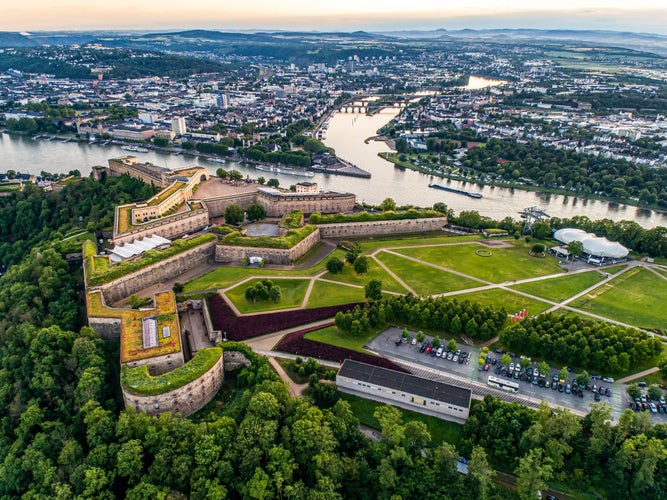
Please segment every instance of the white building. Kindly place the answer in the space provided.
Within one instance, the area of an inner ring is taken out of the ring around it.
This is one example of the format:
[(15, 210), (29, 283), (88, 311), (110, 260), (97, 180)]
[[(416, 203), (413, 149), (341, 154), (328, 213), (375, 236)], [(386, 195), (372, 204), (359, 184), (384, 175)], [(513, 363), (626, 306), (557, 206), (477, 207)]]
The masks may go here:
[(172, 130), (177, 136), (181, 136), (186, 134), (187, 132), (185, 118), (183, 117), (176, 117), (172, 119)]
[(352, 360), (346, 358), (336, 377), (336, 385), (340, 391), (373, 400), (444, 419), (461, 423), (468, 419), (471, 399), (471, 390), (435, 381), (388, 369), (382, 368)]

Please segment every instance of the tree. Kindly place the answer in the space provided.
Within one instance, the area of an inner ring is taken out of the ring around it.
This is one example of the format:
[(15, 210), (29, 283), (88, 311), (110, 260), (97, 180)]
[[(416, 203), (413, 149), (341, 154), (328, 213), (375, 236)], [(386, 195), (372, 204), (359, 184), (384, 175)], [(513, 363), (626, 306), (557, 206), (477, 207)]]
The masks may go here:
[(549, 364), (545, 361), (543, 361), (538, 364), (538, 370), (541, 375), (546, 376), (550, 373), (550, 368)]
[(584, 387), (590, 383), (590, 377), (587, 371), (585, 370), (578, 374), (575, 380), (580, 387)]
[(629, 384), (626, 390), (628, 394), (633, 400), (641, 397), (642, 393), (642, 391), (640, 387), (635, 383), (635, 384)]
[(350, 250), (350, 251), (346, 252), (345, 258), (347, 262), (351, 265), (353, 265), (360, 253), (358, 250), (354, 249)]
[(546, 222), (538, 222), (533, 225), (533, 231), (532, 233), (535, 238), (543, 240), (550, 238), (552, 234), (551, 226)]
[(353, 267), (356, 273), (359, 274), (363, 274), (367, 272), (368, 270), (368, 258), (364, 256), (358, 256), (354, 261)]
[(216, 171), (216, 175), (221, 179), (225, 179), (228, 177), (228, 173), (225, 169), (221, 168), (218, 168)]
[(371, 279), (365, 287), (365, 298), (373, 300), (380, 300), (382, 297), (382, 282), (378, 279)]
[(266, 179), (262, 176), (261, 176), (257, 178), (257, 181), (260, 185), (264, 185), (266, 181)]
[(179, 282), (175, 282), (172, 288), (175, 293), (179, 293), (183, 292), (184, 288), (184, 286), (183, 284)]
[(391, 198), (385, 198), (380, 205), (380, 209), (383, 211), (395, 211), (396, 209), (396, 202)]
[(395, 140), (395, 147), (397, 152), (399, 153), (403, 153), (407, 152), (408, 148), (408, 144), (406, 139), (404, 138), (399, 138)]
[(235, 169), (233, 169), (228, 172), (228, 176), (230, 180), (232, 180), (235, 185), (241, 180), (243, 179), (243, 174), (239, 171)]
[(437, 336), (433, 337), (432, 342), (433, 347), (437, 348), (440, 347), (441, 343), (441, 341), (440, 337), (436, 335)]
[(570, 254), (574, 257), (580, 257), (583, 253), (583, 243), (579, 241), (571, 241), (567, 246), (567, 248)]
[(480, 446), (475, 446), (472, 451), (471, 458), (468, 464), (468, 472), (477, 484), (478, 493), (475, 497), (485, 500), (488, 496), (488, 491), (492, 483), (495, 472), (488, 462), (485, 450)]
[(455, 339), (450, 339), (447, 344), (447, 348), (448, 348), (450, 352), (455, 352), (458, 348), (458, 344)]
[(255, 221), (260, 220), (266, 218), (266, 212), (265, 208), (261, 205), (257, 203), (253, 203), (248, 207), (247, 212), (248, 219), (251, 221)]
[(267, 186), (276, 188), (279, 187), (279, 183), (278, 179), (272, 178), (267, 181)]
[(551, 478), (553, 470), (549, 460), (543, 458), (544, 452), (541, 448), (534, 448), (529, 451), (527, 455), (519, 460), (519, 465), (516, 471), (517, 479), (517, 491), (521, 500), (535, 500), (541, 492), (547, 488), (547, 481)]
[(327, 271), (333, 274), (338, 274), (343, 270), (344, 266), (344, 262), (336, 257), (332, 257), (326, 262), (326, 267)]
[(501, 358), (501, 364), (505, 366), (508, 366), (511, 362), (511, 357), (508, 353), (504, 353)]
[(417, 342), (421, 343), (422, 342), (424, 341), (424, 336), (425, 338), (424, 332), (420, 330), (420, 331), (417, 332), (416, 337)]
[(448, 215), (448, 208), (446, 204), (442, 202), (436, 202), (433, 206), (433, 210), (440, 212), (440, 213)]
[(224, 215), (226, 223), (232, 225), (236, 225), (243, 221), (244, 217), (244, 213), (242, 208), (236, 204), (230, 204), (225, 210)]
[(659, 385), (655, 384), (651, 384), (648, 388), (647, 393), (649, 399), (653, 401), (659, 401), (663, 394), (661, 389)]
[(568, 367), (564, 367), (560, 370), (559, 375), (559, 379), (562, 380), (567, 380), (569, 376), (569, 372), (567, 368)]

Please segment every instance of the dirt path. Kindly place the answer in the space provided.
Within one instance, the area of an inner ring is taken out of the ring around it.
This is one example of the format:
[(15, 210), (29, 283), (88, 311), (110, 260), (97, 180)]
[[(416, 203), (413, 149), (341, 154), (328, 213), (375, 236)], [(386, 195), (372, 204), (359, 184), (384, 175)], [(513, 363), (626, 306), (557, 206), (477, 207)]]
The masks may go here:
[(376, 262), (392, 277), (402, 286), (409, 292), (414, 295), (418, 296), (413, 289), (408, 286), (404, 281), (376, 257), (375, 252), (369, 256)]

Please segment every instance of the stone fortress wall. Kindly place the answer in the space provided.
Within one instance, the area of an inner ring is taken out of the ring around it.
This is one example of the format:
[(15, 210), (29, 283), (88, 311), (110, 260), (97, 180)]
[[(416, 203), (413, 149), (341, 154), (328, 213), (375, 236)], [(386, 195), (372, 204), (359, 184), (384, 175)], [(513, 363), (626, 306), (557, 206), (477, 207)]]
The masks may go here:
[(257, 203), (264, 207), (268, 217), (280, 217), (285, 214), (296, 210), (300, 210), (305, 214), (310, 214), (315, 212), (328, 213), (344, 213), (351, 212), (354, 208), (356, 201), (356, 195), (349, 193), (333, 193), (329, 192), (317, 193), (286, 193), (270, 188), (259, 188), (257, 194)]
[(219, 217), (223, 215), (226, 208), (232, 204), (236, 204), (245, 209), (257, 201), (257, 192), (248, 192), (230, 195), (207, 198), (201, 200), (205, 205), (207, 207), (210, 218)]
[(122, 300), (144, 289), (161, 282), (173, 278), (214, 257), (216, 241), (214, 240), (163, 260), (98, 287), (102, 292), (105, 302), (109, 304)]
[(318, 224), (322, 238), (340, 238), (377, 235), (439, 231), (447, 224), (448, 220), (446, 217), (432, 217), (434, 218), (393, 220), (380, 221), (358, 222), (323, 224)]
[[(117, 235), (115, 230), (113, 240), (115, 245), (121, 245), (125, 243), (130, 243), (137, 240), (154, 235), (158, 235), (170, 239), (176, 238), (192, 232), (197, 231), (209, 225), (209, 214), (205, 207), (201, 209), (185, 212), (165, 218), (147, 222), (135, 228)], [(116, 220), (118, 220), (118, 210), (124, 207), (116, 207)]]
[(251, 256), (255, 256), (263, 258), (267, 264), (275, 264), (288, 265), (292, 264), (312, 249), (320, 240), (320, 230), (317, 229), (292, 248), (288, 249), (281, 249), (256, 247), (217, 245), (215, 252), (215, 262), (242, 262), (244, 258)]
[(221, 355), (212, 368), (195, 380), (177, 389), (158, 395), (145, 396), (132, 394), (121, 385), (125, 406), (134, 408), (150, 415), (156, 415), (167, 412), (178, 413), (187, 416), (199, 410), (214, 398), (222, 385), (224, 378), (224, 355)]

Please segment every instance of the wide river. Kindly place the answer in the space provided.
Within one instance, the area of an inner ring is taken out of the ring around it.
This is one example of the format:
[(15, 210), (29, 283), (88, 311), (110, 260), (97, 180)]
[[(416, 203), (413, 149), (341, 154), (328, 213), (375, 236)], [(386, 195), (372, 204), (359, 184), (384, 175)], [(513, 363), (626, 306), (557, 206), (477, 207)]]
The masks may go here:
[[(576, 215), (586, 215), (592, 219), (634, 220), (645, 227), (667, 226), (667, 214), (655, 212), (621, 204), (582, 199), (570, 196), (550, 195), (490, 186), (480, 187), (475, 184), (444, 180), (413, 171), (397, 169), (390, 163), (378, 157), (377, 153), (390, 150), (384, 142), (364, 141), (395, 116), (398, 110), (386, 109), (372, 116), (353, 113), (335, 113), (329, 122), (325, 140), (326, 145), (334, 148), (340, 157), (370, 172), (371, 180), (316, 173), (313, 179), (257, 171), (253, 166), (230, 162), (221, 164), (188, 155), (175, 156), (151, 151), (147, 153), (129, 153), (118, 146), (108, 146), (37, 140), (0, 134), (0, 172), (11, 170), (26, 173), (38, 174), (42, 171), (64, 173), (77, 168), (84, 176), (89, 174), (93, 165), (106, 165), (109, 158), (130, 154), (136, 155), (140, 161), (176, 168), (197, 163), (214, 172), (218, 167), (235, 168), (252, 177), (277, 177), (283, 187), (304, 180), (314, 180), (321, 188), (356, 193), (359, 202), (378, 204), (387, 197), (392, 197), (399, 204), (413, 204), (419, 206), (431, 206), (437, 202), (444, 202), (457, 213), (463, 210), (475, 210), (494, 219), (501, 219), (507, 216), (518, 219), (520, 210), (534, 206), (540, 207), (552, 216), (565, 217)], [(451, 187), (483, 194), (483, 199), (476, 199), (427, 187), (431, 180)]]

